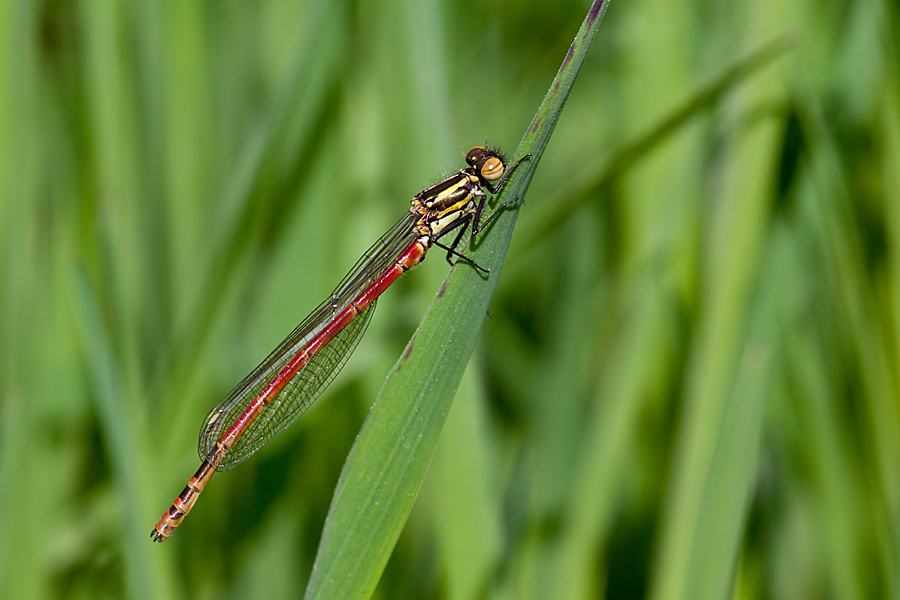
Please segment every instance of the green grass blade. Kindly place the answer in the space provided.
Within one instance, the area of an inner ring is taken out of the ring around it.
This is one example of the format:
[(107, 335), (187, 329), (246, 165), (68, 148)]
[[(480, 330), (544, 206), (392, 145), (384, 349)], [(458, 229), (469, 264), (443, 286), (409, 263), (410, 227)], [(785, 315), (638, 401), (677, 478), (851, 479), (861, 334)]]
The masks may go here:
[(597, 408), (588, 419), (584, 440), (588, 440), (577, 459), (577, 470), (569, 494), (569, 502), (559, 544), (551, 558), (552, 580), (548, 598), (592, 598), (591, 581), (596, 575), (598, 558), (613, 526), (619, 493), (615, 492), (623, 486), (623, 472), (633, 457), (633, 450), (640, 426), (640, 416), (652, 395), (656, 372), (666, 360), (665, 353), (668, 337), (673, 334), (668, 330), (665, 300), (651, 282), (639, 281), (636, 291), (627, 295), (637, 299), (634, 307), (625, 318), (620, 333), (612, 344), (611, 359), (596, 377)]
[[(363, 598), (371, 596), (409, 514), (431, 460), (448, 411), (472, 351), (496, 284), (518, 211), (513, 209), (499, 216), (470, 257), (492, 270), (486, 279), (470, 267), (454, 268), (385, 384), (349, 456), (336, 490), (307, 592), (306, 598)], [(517, 197), (522, 199), (606, 10), (606, 1), (595, 0), (558, 73), (514, 156), (531, 155), (510, 180), (497, 201)]]
[[(748, 308), (752, 299), (751, 293), (761, 266), (763, 245), (769, 214), (768, 194), (776, 175), (771, 165), (776, 164), (780, 147), (778, 122), (771, 120), (757, 123), (722, 153), (727, 174), (719, 194), (731, 202), (728, 215), (712, 228), (709, 238), (710, 263), (708, 273), (710, 283), (702, 298), (706, 310), (691, 349), (690, 366), (686, 376), (684, 413), (678, 430), (650, 597), (661, 600), (689, 597), (696, 588), (691, 564), (702, 554), (703, 540), (707, 530), (706, 507), (710, 482), (719, 472), (722, 432), (728, 429), (729, 395), (733, 387), (744, 347)], [(732, 99), (734, 108), (759, 106), (783, 95), (777, 72), (769, 71)], [(737, 400), (755, 397), (757, 391), (753, 390)]]
[(141, 451), (143, 438), (124, 399), (123, 384), (118, 376), (121, 370), (115, 359), (109, 333), (104, 326), (99, 304), (85, 277), (81, 276), (76, 280), (83, 333), (84, 354), (89, 358), (89, 367), (99, 419), (108, 449), (111, 465), (116, 477), (117, 490), (123, 511), (121, 541), (127, 561), (126, 568), (128, 589), (131, 597), (149, 600), (153, 598), (171, 598), (173, 593), (168, 568), (163, 567), (164, 557), (153, 553), (147, 542), (146, 525), (143, 517), (149, 510), (146, 491), (147, 476), (142, 459), (147, 453)]

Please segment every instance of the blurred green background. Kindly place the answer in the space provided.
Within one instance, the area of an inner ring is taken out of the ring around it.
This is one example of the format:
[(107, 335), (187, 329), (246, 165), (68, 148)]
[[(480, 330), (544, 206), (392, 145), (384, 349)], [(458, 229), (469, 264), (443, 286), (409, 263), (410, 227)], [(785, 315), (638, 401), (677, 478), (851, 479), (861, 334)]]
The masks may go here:
[[(481, 340), (448, 419), (435, 460), (376, 594), (376, 598), (900, 598), (900, 47), (900, 6), (895, 2), (614, 1), (530, 189)], [(196, 434), (208, 410), (329, 293), (363, 250), (406, 210), (412, 194), (460, 166), (466, 149), (486, 141), (512, 151), (527, 127), (590, 2), (232, 1), (9, 0), (0, 8), (0, 598), (287, 598), (302, 595), (340, 468), (372, 401), (448, 271), (440, 252), (390, 288), (356, 354), (313, 410), (251, 460), (215, 478), (177, 534), (163, 546), (151, 544), (148, 532), (197, 467)]]

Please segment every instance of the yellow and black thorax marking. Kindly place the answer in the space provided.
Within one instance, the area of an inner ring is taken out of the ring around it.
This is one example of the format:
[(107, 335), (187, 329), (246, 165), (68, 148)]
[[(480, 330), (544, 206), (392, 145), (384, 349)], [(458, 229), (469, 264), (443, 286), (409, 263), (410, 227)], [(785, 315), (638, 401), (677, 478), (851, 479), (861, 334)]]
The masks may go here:
[(480, 188), (478, 178), (463, 170), (418, 194), (413, 200), (414, 210), (423, 217), (421, 224), (427, 227), (428, 231), (422, 233), (433, 237), (439, 237), (441, 233), (461, 220), (471, 218), (475, 211), (477, 204), (477, 199), (484, 195), (484, 191)]

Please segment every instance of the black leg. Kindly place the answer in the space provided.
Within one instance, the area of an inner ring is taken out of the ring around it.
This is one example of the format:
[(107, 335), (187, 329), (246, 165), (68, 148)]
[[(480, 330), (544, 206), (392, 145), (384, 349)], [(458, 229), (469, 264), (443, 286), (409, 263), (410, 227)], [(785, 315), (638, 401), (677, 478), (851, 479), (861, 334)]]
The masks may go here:
[[(435, 236), (432, 239), (432, 241), (436, 241), (452, 231), (456, 230), (458, 228), (462, 227), (467, 224), (472, 218), (471, 213), (445, 229), (441, 231)], [(461, 234), (457, 236), (457, 240), (453, 243), (452, 247), (455, 249), (458, 243)]]
[[(459, 231), (453, 242), (450, 247), (446, 256), (447, 262), (453, 265), (454, 263), (450, 259), (451, 254), (457, 254), (456, 250), (463, 236), (466, 231), (466, 227), (462, 226), (463, 227), (459, 227)], [(461, 225), (465, 225), (462, 222)]]
[(520, 197), (516, 196), (513, 200), (504, 203), (497, 207), (497, 208), (487, 219), (484, 223), (478, 224), (482, 207), (484, 203), (484, 199), (479, 205), (478, 209), (476, 209), (476, 218), (473, 222), (472, 232), (474, 236), (479, 233), (487, 227), (500, 213), (504, 209), (517, 203)]
[(432, 241), (435, 245), (447, 251), (447, 260), (452, 265), (456, 264), (449, 260), (451, 255), (456, 256), (460, 260), (464, 261), (486, 274), (490, 273), (489, 269), (482, 267), (472, 260), (467, 257), (444, 245), (436, 241)]
[[(474, 217), (470, 214), (442, 231), (432, 239), (432, 243), (436, 246), (447, 251), (446, 260), (452, 267), (456, 264), (451, 260), (451, 256), (456, 256), (458, 259), (466, 262), (485, 273), (489, 273), (489, 270), (482, 267), (470, 259), (458, 252), (456, 250), (466, 230), (465, 225)], [(456, 229), (460, 230), (450, 247), (448, 247), (438, 241), (441, 237)]]

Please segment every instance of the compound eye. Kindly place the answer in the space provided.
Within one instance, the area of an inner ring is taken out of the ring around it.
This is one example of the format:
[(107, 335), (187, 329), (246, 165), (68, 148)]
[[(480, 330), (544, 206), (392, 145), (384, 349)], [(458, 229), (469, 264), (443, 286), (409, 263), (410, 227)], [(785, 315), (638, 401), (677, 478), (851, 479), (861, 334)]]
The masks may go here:
[(503, 161), (496, 157), (491, 157), (482, 165), (480, 171), (481, 177), (488, 181), (494, 181), (498, 179), (502, 176), (504, 169)]
[(485, 152), (485, 147), (481, 146), (476, 146), (469, 150), (466, 156), (466, 163), (471, 166), (475, 166), (480, 158), (482, 157)]

